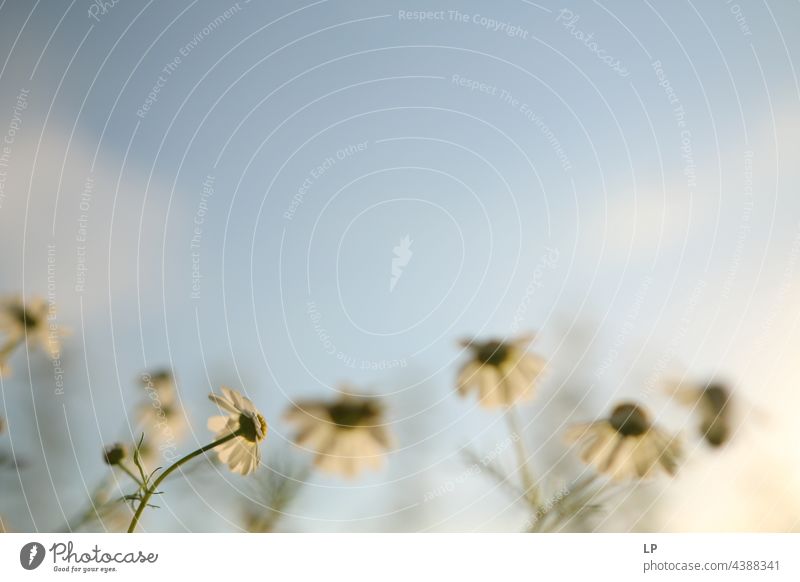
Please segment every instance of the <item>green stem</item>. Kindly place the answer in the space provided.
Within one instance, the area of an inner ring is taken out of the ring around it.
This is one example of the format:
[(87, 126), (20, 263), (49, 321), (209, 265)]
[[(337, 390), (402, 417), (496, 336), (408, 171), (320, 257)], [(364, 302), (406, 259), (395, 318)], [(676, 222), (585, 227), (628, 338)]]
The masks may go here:
[(134, 515), (127, 531), (129, 533), (134, 532), (138, 524), (140, 518), (150, 499), (157, 489), (160, 484), (173, 472), (185, 463), (202, 454), (239, 436), (239, 432), (233, 432), (220, 439), (209, 444), (188, 454), (177, 461), (162, 473), (145, 492), (143, 497)]
[(539, 503), (539, 495), (538, 488), (531, 472), (528, 461), (528, 456), (524, 442), (523, 436), (520, 430), (514, 407), (509, 407), (505, 414), (511, 436), (514, 441), (523, 488), (525, 498), (533, 507), (538, 509)]

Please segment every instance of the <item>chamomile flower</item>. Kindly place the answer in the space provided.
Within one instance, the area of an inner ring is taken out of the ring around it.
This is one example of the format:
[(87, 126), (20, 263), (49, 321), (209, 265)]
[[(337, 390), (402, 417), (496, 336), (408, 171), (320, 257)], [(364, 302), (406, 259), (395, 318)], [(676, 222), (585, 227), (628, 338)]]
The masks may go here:
[(38, 347), (44, 350), (52, 360), (59, 357), (61, 347), (59, 337), (64, 334), (63, 330), (51, 324), (48, 320), (50, 313), (50, 308), (45, 300), (37, 297), (25, 302), (20, 296), (3, 298), (0, 302), (0, 333), (5, 337), (4, 342), (0, 350), (0, 375), (8, 372), (7, 360), (18, 345), (26, 341), (30, 348)]
[(599, 473), (607, 475), (617, 481), (633, 480), (648, 478), (661, 471), (673, 476), (676, 472), (682, 451), (676, 438), (666, 433), (652, 424), (646, 411), (638, 405), (631, 403), (622, 403), (615, 407), (608, 418), (571, 427), (566, 434), (566, 438), (569, 443), (578, 443), (581, 451), (580, 456), (583, 462), (595, 468)]
[(731, 397), (729, 389), (721, 383), (712, 383), (705, 385), (689, 385), (677, 383), (669, 386), (668, 390), (678, 403), (690, 408), (700, 416), (700, 434), (712, 447), (719, 447), (729, 440), (730, 434), (730, 416), (731, 408), (730, 403)]
[(260, 464), (261, 456), (259, 445), (266, 437), (268, 428), (265, 419), (249, 399), (232, 389), (222, 386), (222, 397), (215, 394), (209, 395), (209, 399), (220, 407), (223, 411), (228, 412), (227, 416), (213, 416), (208, 421), (208, 428), (216, 434), (216, 441), (232, 435), (237, 435), (216, 447), (219, 458), (225, 464), (234, 472), (247, 475), (255, 471)]
[(214, 441), (180, 458), (160, 473), (152, 483), (148, 483), (140, 497), (127, 530), (129, 534), (134, 532), (145, 509), (163, 481), (176, 471), (193, 459), (213, 449), (217, 449), (218, 457), (234, 472), (246, 475), (255, 471), (260, 465), (261, 456), (259, 445), (266, 437), (268, 428), (265, 419), (248, 398), (227, 387), (222, 387), (222, 396), (211, 393), (208, 398), (228, 415), (211, 417), (208, 421), (208, 428), (216, 433)]
[(457, 381), (458, 391), (462, 396), (474, 392), (478, 393), (481, 406), (487, 408), (508, 407), (533, 397), (536, 385), (545, 367), (544, 359), (527, 351), (528, 346), (533, 340), (533, 336), (525, 335), (509, 341), (491, 339), (486, 341), (468, 340), (462, 341), (462, 345), (471, 351), (472, 357), (460, 370)]
[(153, 440), (158, 444), (173, 443), (183, 437), (188, 425), (187, 420), (178, 398), (174, 378), (171, 372), (167, 370), (161, 370), (141, 376), (141, 383), (149, 398), (138, 406), (138, 415), (141, 428), (149, 440)]
[(295, 439), (296, 444), (315, 453), (314, 466), (325, 472), (354, 477), (366, 468), (377, 469), (383, 465), (385, 453), (391, 446), (390, 436), (382, 421), (383, 409), (375, 399), (345, 393), (334, 402), (314, 401), (297, 402), (286, 414), (286, 420), (299, 429)]

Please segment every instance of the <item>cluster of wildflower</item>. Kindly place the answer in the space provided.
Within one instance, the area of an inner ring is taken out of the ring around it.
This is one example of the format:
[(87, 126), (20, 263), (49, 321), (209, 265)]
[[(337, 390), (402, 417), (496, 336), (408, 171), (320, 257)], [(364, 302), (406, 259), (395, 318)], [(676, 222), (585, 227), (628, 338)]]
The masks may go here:
[[(128, 475), (138, 485), (135, 493), (125, 496), (130, 505), (110, 503), (106, 517), (111, 519), (120, 505), (126, 509), (116, 517), (129, 522), (128, 531), (134, 531), (144, 510), (164, 479), (191, 460), (212, 450), (232, 472), (247, 476), (255, 472), (262, 464), (260, 445), (268, 435), (268, 422), (250, 399), (232, 388), (222, 386), (221, 393), (208, 395), (222, 414), (208, 418), (208, 428), (214, 435), (213, 442), (178, 459), (174, 452), (188, 425), (171, 370), (162, 370), (142, 375), (141, 384), (148, 396), (137, 408), (139, 441), (134, 444), (118, 443), (105, 447), (102, 456), (104, 463)], [(352, 478), (369, 469), (380, 469), (394, 443), (385, 419), (385, 409), (377, 396), (361, 394), (351, 385), (341, 385), (338, 397), (331, 400), (306, 400), (292, 403), (283, 418), (295, 428), (294, 444), (313, 455), (313, 466), (320, 471)], [(504, 411), (518, 456), (522, 498), (531, 503), (537, 517), (532, 523), (542, 523), (553, 507), (566, 505), (560, 497), (558, 503), (543, 503), (539, 483), (534, 479), (514, 411), (518, 405), (532, 400), (549, 367), (543, 357), (530, 352), (533, 334), (507, 339), (466, 339), (459, 344), (470, 356), (458, 371), (455, 388), (462, 397), (477, 396), (480, 407)], [(675, 475), (683, 453), (678, 439), (652, 422), (650, 414), (637, 402), (620, 402), (602, 419), (571, 426), (565, 433), (565, 441), (576, 446), (581, 460), (598, 474), (617, 482), (639, 481), (660, 474)], [(8, 358), (21, 343), (42, 347), (54, 359), (60, 353), (59, 336), (48, 323), (49, 306), (43, 301), (12, 298), (0, 303), (0, 332), (6, 340), (0, 347), (0, 372), (8, 373)], [(713, 384), (706, 386), (671, 385), (670, 393), (677, 402), (693, 408), (700, 416), (700, 433), (713, 446), (721, 446), (729, 437), (729, 393), (724, 386)], [(108, 502), (106, 489), (99, 489), (92, 499), (93, 513), (99, 515), (95, 505)], [(263, 516), (255, 516), (248, 530), (265, 528)], [(166, 469), (152, 467), (164, 459), (170, 463)], [(5, 427), (0, 417), (0, 433)]]

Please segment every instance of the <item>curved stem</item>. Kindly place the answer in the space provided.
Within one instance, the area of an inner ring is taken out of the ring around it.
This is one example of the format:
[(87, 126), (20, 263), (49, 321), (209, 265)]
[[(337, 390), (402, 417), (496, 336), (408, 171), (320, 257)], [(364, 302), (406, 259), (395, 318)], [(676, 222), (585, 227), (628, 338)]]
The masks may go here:
[(127, 533), (131, 533), (135, 531), (139, 520), (150, 499), (157, 489), (160, 484), (173, 472), (185, 463), (198, 456), (239, 436), (239, 432), (233, 432), (226, 436), (188, 454), (177, 461), (162, 473), (145, 492), (128, 528)]
[(534, 508), (538, 508), (539, 502), (539, 494), (537, 485), (530, 470), (528, 462), (528, 456), (524, 442), (523, 436), (520, 430), (514, 407), (509, 407), (505, 414), (511, 436), (514, 441), (517, 457), (525, 498)]

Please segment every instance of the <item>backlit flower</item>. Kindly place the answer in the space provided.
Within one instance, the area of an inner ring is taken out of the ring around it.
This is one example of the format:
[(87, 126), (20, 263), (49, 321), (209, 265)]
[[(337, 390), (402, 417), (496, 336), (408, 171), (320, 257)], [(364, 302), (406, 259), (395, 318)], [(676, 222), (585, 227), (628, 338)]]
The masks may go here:
[(534, 337), (526, 335), (509, 341), (493, 339), (482, 342), (475, 340), (466, 340), (461, 343), (471, 351), (472, 357), (460, 370), (457, 381), (459, 393), (464, 396), (474, 391), (478, 393), (481, 405), (486, 408), (507, 407), (532, 398), (535, 392), (536, 384), (545, 367), (544, 359), (526, 350)]
[(730, 392), (726, 386), (718, 383), (711, 383), (707, 385), (694, 385), (678, 384), (670, 387), (670, 394), (681, 404), (690, 408), (700, 416), (700, 434), (711, 446), (718, 447), (725, 443), (730, 438)]
[(298, 445), (315, 453), (314, 465), (322, 471), (353, 477), (366, 468), (377, 469), (383, 465), (386, 450), (391, 447), (391, 440), (382, 420), (383, 414), (382, 407), (375, 399), (348, 394), (344, 394), (334, 402), (314, 401), (297, 402), (286, 414), (286, 419), (299, 430), (294, 440)]
[(209, 395), (209, 399), (220, 407), (223, 411), (228, 412), (227, 416), (215, 416), (210, 418), (208, 422), (208, 428), (216, 434), (216, 441), (232, 434), (237, 436), (215, 448), (222, 462), (227, 464), (232, 471), (245, 475), (254, 472), (260, 464), (261, 456), (259, 445), (265, 438), (268, 430), (266, 421), (250, 400), (236, 391), (226, 387), (222, 387), (223, 397), (213, 394)]
[(8, 369), (7, 361), (14, 349), (23, 342), (27, 342), (29, 347), (43, 349), (52, 360), (59, 357), (61, 347), (59, 338), (64, 332), (47, 318), (52, 317), (48, 303), (42, 298), (34, 298), (25, 303), (19, 296), (3, 298), (0, 302), (0, 332), (4, 337), (4, 342), (0, 348), (0, 374), (7, 373)]
[(651, 477), (660, 470), (674, 476), (682, 450), (676, 439), (652, 424), (645, 410), (636, 404), (624, 403), (615, 407), (609, 417), (595, 422), (578, 425), (568, 429), (566, 436), (567, 442), (579, 444), (581, 460), (596, 469), (599, 473), (607, 475), (617, 481), (633, 480)]

